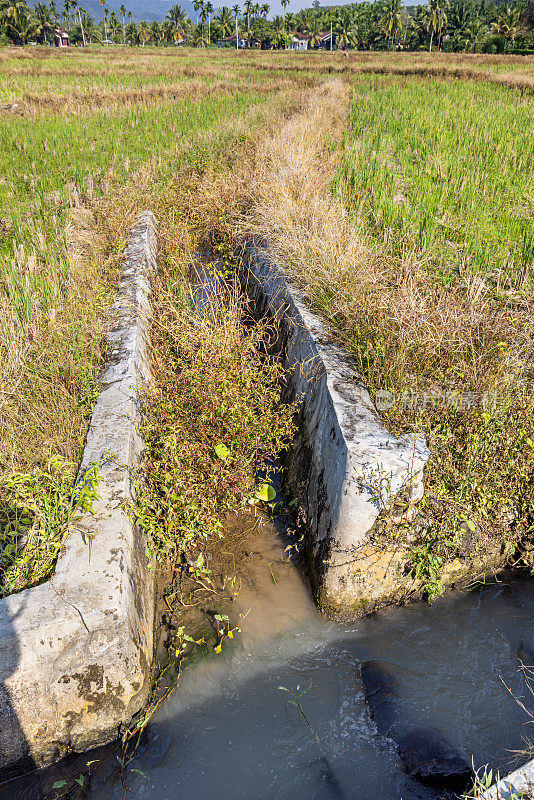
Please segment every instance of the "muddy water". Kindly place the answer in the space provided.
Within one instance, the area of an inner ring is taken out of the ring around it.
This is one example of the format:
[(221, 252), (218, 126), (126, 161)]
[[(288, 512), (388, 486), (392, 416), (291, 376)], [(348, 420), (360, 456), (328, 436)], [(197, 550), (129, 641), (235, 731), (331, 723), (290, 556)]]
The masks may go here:
[[(525, 659), (534, 647), (534, 583), (525, 581), (491, 586), (424, 605), (393, 609), (347, 626), (325, 621), (319, 616), (295, 567), (281, 562), (282, 545), (268, 526), (253, 546), (254, 581), (237, 596), (242, 611), (248, 611), (240, 638), (226, 645), (222, 654), (205, 660), (183, 673), (180, 687), (158, 714), (133, 766), (140, 772), (129, 775), (130, 797), (146, 800), (244, 800), (251, 797), (257, 800), (339, 800), (394, 800), (443, 796), (406, 776), (393, 739), (417, 725), (434, 726), (473, 758), (476, 767), (489, 763), (493, 768), (507, 769), (512, 759), (511, 750), (522, 746), (522, 737), (528, 734), (527, 717), (503, 685), (504, 680), (514, 693), (525, 698), (524, 680), (518, 672), (518, 648)], [(398, 694), (392, 714), (390, 736), (382, 735), (370, 715), (360, 677), (360, 663), (371, 659), (381, 661), (397, 681)], [(95, 778), (90, 800), (122, 800), (125, 790), (115, 778), (106, 781)], [(290, 701), (294, 697), (279, 687), (306, 692), (298, 701), (307, 719)]]
[[(534, 581), (514, 581), (440, 599), (431, 606), (421, 604), (388, 610), (346, 626), (326, 621), (316, 612), (296, 566), (282, 562), (284, 542), (267, 524), (250, 546), (252, 574), (236, 600), (241, 612), (248, 611), (239, 638), (225, 644), (222, 654), (202, 660), (184, 672), (179, 689), (161, 708), (135, 758), (127, 782), (127, 794), (116, 774), (107, 779), (97, 766), (87, 798), (95, 800), (225, 800), (430, 800), (444, 794), (426, 788), (405, 774), (394, 740), (415, 725), (434, 726), (473, 758), (476, 767), (488, 763), (495, 769), (508, 769), (513, 758), (509, 751), (520, 747), (529, 730), (526, 717), (502, 682), (534, 709), (518, 668), (518, 651), (527, 662), (534, 647)], [(396, 679), (398, 695), (391, 713), (389, 737), (380, 732), (370, 714), (360, 676), (360, 664), (369, 660), (380, 661)], [(0, 793), (2, 800), (25, 800), (44, 796), (21, 781)], [(292, 691), (307, 691), (299, 700), (307, 722), (282, 686)]]

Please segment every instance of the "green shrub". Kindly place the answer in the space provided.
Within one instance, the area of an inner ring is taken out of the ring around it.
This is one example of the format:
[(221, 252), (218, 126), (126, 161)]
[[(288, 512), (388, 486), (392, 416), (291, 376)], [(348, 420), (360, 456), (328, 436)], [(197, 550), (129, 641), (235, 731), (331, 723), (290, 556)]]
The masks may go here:
[(503, 36), (494, 35), (486, 38), (481, 46), (481, 52), (487, 54), (504, 54), (506, 42)]

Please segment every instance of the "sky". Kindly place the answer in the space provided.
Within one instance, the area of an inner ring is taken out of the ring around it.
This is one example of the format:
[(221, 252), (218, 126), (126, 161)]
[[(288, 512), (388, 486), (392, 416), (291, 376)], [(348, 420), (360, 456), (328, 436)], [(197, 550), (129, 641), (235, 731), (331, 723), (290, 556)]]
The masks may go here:
[[(286, 11), (295, 13), (305, 8), (309, 8), (312, 4), (312, 0), (294, 0), (290, 0), (289, 4)], [(268, 0), (264, 0), (264, 2), (268, 2), (270, 8), (269, 19), (274, 16), (283, 14), (283, 10), (279, 0), (272, 0), (272, 3)], [(321, 7), (338, 5), (343, 4), (338, 1), (332, 0), (332, 2), (328, 2), (328, 0), (321, 0)], [(257, 0), (259, 1), (261, 6), (261, 0)]]
[[(280, 0), (257, 0), (260, 5), (264, 2), (268, 3), (270, 7), (270, 11), (268, 17), (270, 19), (277, 15), (283, 15), (283, 9)], [(313, 0), (289, 0), (289, 4), (286, 11), (295, 13), (303, 9), (311, 7)], [(232, 7), (236, 1), (242, 10), (244, 0), (212, 0), (213, 6), (217, 9), (222, 5), (226, 5)], [(351, 0), (326, 0), (320, 0), (321, 7), (338, 5), (351, 2)], [(159, 10), (161, 6), (161, 0), (156, 0), (156, 2), (147, 1), (146, 6), (153, 6)], [(169, 5), (176, 3), (180, 4), (180, 0), (169, 0)], [(182, 6), (186, 7), (182, 0)], [(196, 15), (191, 18), (195, 19)]]

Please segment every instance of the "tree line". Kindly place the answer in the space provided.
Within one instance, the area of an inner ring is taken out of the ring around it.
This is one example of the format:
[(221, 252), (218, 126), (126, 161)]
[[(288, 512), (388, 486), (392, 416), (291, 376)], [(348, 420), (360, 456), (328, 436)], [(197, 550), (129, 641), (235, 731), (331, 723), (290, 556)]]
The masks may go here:
[[(0, 0), (0, 44), (53, 44), (57, 27), (68, 29), (71, 44), (123, 44), (133, 46), (173, 46), (186, 44), (198, 47), (213, 47), (234, 35), (246, 46), (256, 45), (266, 49), (291, 47), (294, 32), (306, 35), (310, 49), (325, 47), (324, 33), (333, 32), (332, 42), (327, 39), (326, 48), (370, 50), (440, 50), (456, 52), (534, 52), (534, 0), (513, 0), (508, 6), (497, 0), (429, 0), (428, 5), (402, 6), (400, 0), (379, 0), (325, 8), (316, 0), (312, 7), (294, 13), (288, 8), (291, 0), (281, 0), (283, 14), (269, 19), (270, 6), (246, 0), (242, 8), (238, 5), (215, 8), (210, 0), (194, 0), (195, 19), (191, 19), (180, 5), (172, 6), (164, 21), (133, 21), (131, 12), (122, 4), (118, 13), (108, 8), (106, 0), (100, 0), (104, 17), (97, 23), (77, 0), (65, 0), (60, 9), (53, 0), (48, 3), (38, 2), (33, 9), (23, 0)], [(227, 42), (228, 46), (236, 46), (236, 38)]]

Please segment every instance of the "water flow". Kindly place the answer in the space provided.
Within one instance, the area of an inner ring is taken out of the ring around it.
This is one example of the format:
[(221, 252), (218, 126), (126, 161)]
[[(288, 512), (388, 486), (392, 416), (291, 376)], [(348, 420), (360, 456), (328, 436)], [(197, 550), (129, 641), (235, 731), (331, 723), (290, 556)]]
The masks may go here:
[[(158, 714), (133, 766), (141, 772), (130, 774), (131, 797), (147, 800), (236, 800), (240, 799), (345, 800), (425, 800), (443, 795), (406, 776), (394, 740), (414, 725), (433, 726), (473, 757), (476, 767), (489, 762), (493, 768), (506, 768), (511, 759), (510, 749), (521, 747), (527, 718), (503, 683), (520, 696), (526, 694), (517, 659), (518, 648), (524, 656), (534, 644), (534, 587), (530, 581), (486, 587), (470, 593), (443, 598), (432, 604), (393, 609), (346, 626), (325, 621), (317, 612), (295, 567), (281, 562), (282, 544), (272, 528), (264, 526), (254, 545), (252, 582), (237, 597), (241, 612), (249, 609), (240, 638), (217, 655), (185, 671), (180, 687)], [(360, 664), (370, 659), (381, 662), (396, 679), (398, 690), (389, 737), (381, 734), (369, 713), (360, 676)], [(123, 800), (124, 788), (115, 780), (94, 785), (91, 800)]]

